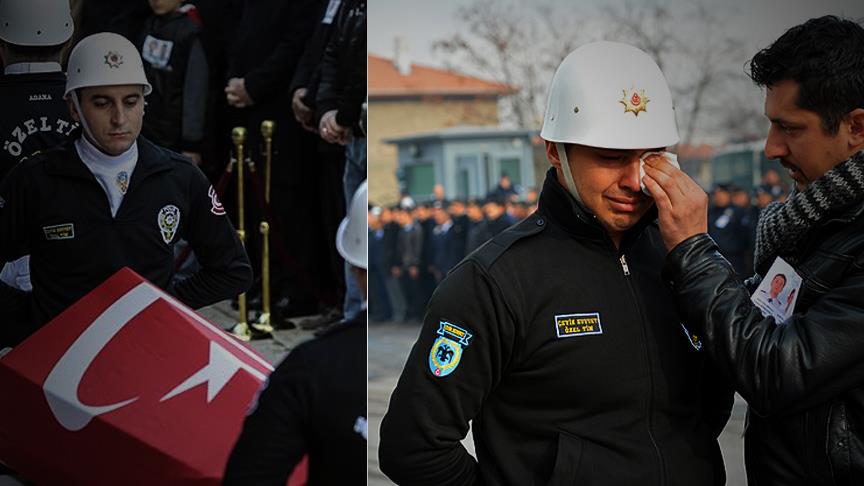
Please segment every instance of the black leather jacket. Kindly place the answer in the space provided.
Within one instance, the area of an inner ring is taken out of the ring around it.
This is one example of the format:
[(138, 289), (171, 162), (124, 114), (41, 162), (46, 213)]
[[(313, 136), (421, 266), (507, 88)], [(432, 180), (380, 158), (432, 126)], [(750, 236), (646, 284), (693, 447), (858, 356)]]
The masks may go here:
[(796, 269), (803, 279), (794, 315), (783, 325), (777, 326), (772, 318), (764, 318), (750, 300), (750, 291), (720, 254), (713, 240), (705, 234), (695, 236), (683, 242), (667, 256), (663, 277), (676, 289), (678, 309), (684, 321), (700, 326), (701, 339), (720, 371), (729, 377), (750, 406), (745, 446), (749, 485), (864, 485), (864, 215), (864, 204), (859, 204), (810, 231), (810, 235), (800, 247)]

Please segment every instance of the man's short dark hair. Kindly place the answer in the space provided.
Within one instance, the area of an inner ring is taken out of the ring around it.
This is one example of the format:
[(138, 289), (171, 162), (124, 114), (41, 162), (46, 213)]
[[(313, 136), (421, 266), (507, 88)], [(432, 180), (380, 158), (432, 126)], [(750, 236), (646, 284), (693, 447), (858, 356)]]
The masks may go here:
[(824, 131), (829, 134), (836, 134), (840, 123), (847, 114), (857, 108), (864, 108), (864, 27), (854, 21), (830, 15), (812, 19), (787, 31), (771, 45), (757, 53), (750, 61), (748, 74), (757, 85), (771, 87), (785, 80), (795, 81), (800, 86), (797, 102), (799, 108), (815, 112), (820, 116)]

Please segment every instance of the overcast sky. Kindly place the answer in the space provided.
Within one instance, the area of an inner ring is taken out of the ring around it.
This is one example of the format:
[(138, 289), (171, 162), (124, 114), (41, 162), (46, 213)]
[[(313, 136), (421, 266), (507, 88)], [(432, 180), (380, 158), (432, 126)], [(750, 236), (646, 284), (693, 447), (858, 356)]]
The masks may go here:
[[(370, 52), (387, 57), (393, 57), (394, 37), (401, 36), (405, 39), (412, 60), (417, 63), (435, 66), (444, 66), (442, 56), (433, 54), (431, 47), (432, 42), (449, 36), (461, 28), (455, 17), (458, 7), (471, 4), (473, 0), (369, 0), (369, 24), (368, 35)], [(838, 14), (855, 18), (864, 18), (864, 0), (734, 0), (712, 1), (702, 0), (703, 4), (711, 6), (719, 5), (735, 19), (728, 27), (728, 31), (741, 38), (754, 53), (775, 39), (787, 29), (809, 18), (826, 14)], [(551, 4), (574, 5), (574, 28), (578, 28), (576, 21), (581, 15), (595, 13), (601, 5), (613, 3), (608, 0), (551, 0)], [(673, 6), (693, 3), (686, 0), (667, 0), (664, 4)], [(535, 0), (522, 0), (522, 4), (529, 5)], [(642, 3), (636, 0), (632, 3)]]

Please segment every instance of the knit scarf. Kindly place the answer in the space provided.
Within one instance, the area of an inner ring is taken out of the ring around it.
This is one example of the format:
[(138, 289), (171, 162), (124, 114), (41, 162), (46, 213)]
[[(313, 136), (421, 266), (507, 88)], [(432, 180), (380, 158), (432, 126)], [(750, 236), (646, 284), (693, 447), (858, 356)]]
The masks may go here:
[(803, 191), (793, 190), (785, 202), (773, 202), (764, 208), (757, 225), (754, 261), (757, 271), (765, 270), (776, 256), (781, 256), (791, 264), (797, 263), (799, 246), (810, 234), (817, 224), (839, 213), (864, 199), (864, 150), (832, 168), (822, 176), (809, 184)]

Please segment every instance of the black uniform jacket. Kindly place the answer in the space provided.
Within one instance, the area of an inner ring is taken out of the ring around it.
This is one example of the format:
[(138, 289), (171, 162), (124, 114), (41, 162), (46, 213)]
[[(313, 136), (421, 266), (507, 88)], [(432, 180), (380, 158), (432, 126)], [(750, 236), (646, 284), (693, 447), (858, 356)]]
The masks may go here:
[(352, 485), (365, 485), (367, 448), (366, 403), (366, 312), (361, 312), (351, 321), (338, 325), (319, 338), (301, 345), (291, 352), (270, 376), (266, 387), (261, 393), (255, 410), (246, 418), (242, 432), (228, 462), (223, 484), (227, 486), (265, 485), (284, 486), (290, 473), (305, 453), (309, 455), (309, 486)]
[[(244, 249), (203, 173), (184, 157), (156, 146), (139, 136), (138, 142), (139, 158), (117, 216), (112, 218), (106, 193), (79, 157), (72, 142), (18, 164), (0, 185), (0, 262), (10, 261), (30, 253), (34, 322), (44, 324), (126, 265), (193, 308), (199, 308), (244, 292), (251, 281), (251, 268)], [(202, 267), (199, 272), (171, 288), (174, 265), (173, 245), (182, 237), (190, 243)]]
[(63, 97), (66, 81), (65, 73), (57, 72), (0, 75), (0, 104), (2, 111), (0, 118), (0, 180), (20, 160), (40, 151), (60, 145), (66, 141), (78, 124), (72, 120), (67, 104)]
[[(708, 235), (697, 235), (681, 243), (668, 255), (664, 276), (675, 286), (679, 310), (702, 336), (706, 351), (715, 359), (719, 370), (730, 379), (749, 405), (745, 453), (749, 484), (763, 485), (864, 485), (864, 303), (864, 204), (857, 204), (811, 230), (799, 249), (796, 271), (803, 279), (793, 314), (783, 325), (776, 325), (773, 318), (764, 318), (750, 300), (750, 290), (744, 285)], [(763, 277), (768, 268), (758, 269)]]
[[(422, 331), (410, 354), (382, 423), (379, 456), (382, 471), (399, 484), (471, 485), (715, 485), (725, 483), (725, 474), (717, 437), (727, 421), (732, 402), (731, 387), (718, 381), (709, 368), (698, 337), (685, 330), (674, 307), (673, 296), (659, 277), (665, 250), (654, 221), (656, 213), (647, 215), (624, 236), (619, 252), (599, 224), (579, 208), (549, 170), (536, 213), (495, 237), (460, 263), (438, 287), (429, 304)], [(459, 443), (467, 433), (471, 420), (477, 461)]]

